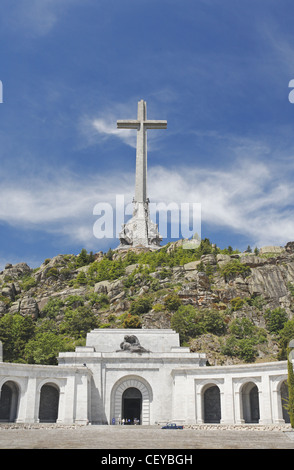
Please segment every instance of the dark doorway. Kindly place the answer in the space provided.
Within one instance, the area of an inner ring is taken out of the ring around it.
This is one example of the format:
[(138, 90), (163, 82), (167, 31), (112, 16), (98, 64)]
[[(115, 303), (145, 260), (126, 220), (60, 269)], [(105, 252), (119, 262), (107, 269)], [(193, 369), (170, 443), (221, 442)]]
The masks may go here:
[(0, 421), (13, 422), (16, 420), (18, 407), (18, 403), (19, 393), (17, 385), (11, 381), (7, 381), (2, 387), (1, 391), (0, 406)]
[(242, 398), (243, 418), (246, 423), (258, 423), (260, 418), (259, 409), (259, 394), (258, 387), (252, 382), (247, 382), (242, 388)]
[(50, 384), (42, 385), (40, 397), (39, 416), (39, 422), (56, 422), (58, 416), (59, 394), (59, 390), (56, 385)]
[(129, 388), (124, 391), (122, 398), (122, 419), (124, 419), (126, 424), (141, 424), (142, 399), (142, 395), (140, 391), (136, 388)]
[(220, 391), (218, 386), (214, 385), (216, 386), (211, 386), (205, 390), (204, 395), (204, 423), (220, 423), (221, 418), (221, 414)]

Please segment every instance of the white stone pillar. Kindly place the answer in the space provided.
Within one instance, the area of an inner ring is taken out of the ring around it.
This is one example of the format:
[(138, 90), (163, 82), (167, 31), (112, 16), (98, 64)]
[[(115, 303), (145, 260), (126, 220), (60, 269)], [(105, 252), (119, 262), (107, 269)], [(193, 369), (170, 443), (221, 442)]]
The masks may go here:
[(88, 424), (89, 420), (89, 409), (88, 394), (89, 396), (88, 389), (88, 379), (87, 375), (76, 374), (76, 397), (75, 404), (76, 402), (75, 421), (76, 424)]
[(195, 403), (196, 411), (195, 409), (196, 420), (196, 424), (203, 424), (204, 422), (203, 411), (203, 402), (201, 390), (199, 385), (197, 385), (196, 390), (196, 398)]
[(243, 408), (242, 397), (242, 393), (239, 388), (239, 390), (235, 390), (234, 396), (235, 410), (235, 423), (238, 424), (244, 424), (245, 422), (244, 418), (243, 417)]
[(194, 424), (195, 422), (195, 392), (193, 380), (193, 376), (187, 375), (186, 386), (185, 396), (186, 398), (186, 410), (185, 423), (190, 424)]
[(234, 413), (234, 403), (233, 384), (232, 377), (225, 374), (224, 377), (224, 383), (222, 387), (221, 394), (221, 424), (232, 424), (235, 422)]
[(272, 392), (272, 415), (273, 423), (278, 424), (284, 424), (285, 420), (283, 418), (283, 412), (282, 408), (281, 395), (279, 390), (275, 389)]
[(74, 421), (74, 417), (76, 402), (75, 375), (67, 377), (65, 386), (60, 390), (59, 403), (58, 418), (56, 422), (66, 424), (72, 424)]
[(27, 386), (22, 388), (19, 399), (19, 404), (18, 415), (16, 421), (18, 423), (33, 423), (38, 422), (38, 414), (39, 402), (37, 394), (37, 377), (27, 377)]
[(173, 401), (172, 399), (172, 420), (178, 422), (183, 422), (187, 417), (187, 401), (186, 397), (187, 387), (187, 377), (185, 371), (175, 371), (174, 376)]
[(259, 391), (259, 405), (260, 415), (259, 424), (271, 424), (273, 421), (272, 417), (271, 398), (270, 385), (269, 376), (267, 375), (262, 375), (262, 378)]

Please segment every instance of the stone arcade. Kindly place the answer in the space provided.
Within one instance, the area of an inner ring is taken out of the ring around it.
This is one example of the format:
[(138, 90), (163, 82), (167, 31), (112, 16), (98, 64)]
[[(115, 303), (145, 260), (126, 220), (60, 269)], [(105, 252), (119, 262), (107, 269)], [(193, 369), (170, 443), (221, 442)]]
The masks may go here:
[(180, 347), (178, 334), (172, 330), (95, 329), (88, 334), (85, 347), (77, 347), (75, 352), (59, 353), (58, 366), (15, 364), (0, 362), (0, 421), (23, 423), (54, 422), (66, 424), (120, 424), (123, 419), (133, 424), (150, 425), (170, 421), (187, 424), (217, 423), (232, 424), (252, 423), (273, 424), (290, 422), (282, 401), (287, 396), (287, 361), (244, 365), (206, 367), (206, 356), (201, 353), (191, 353), (187, 347)]

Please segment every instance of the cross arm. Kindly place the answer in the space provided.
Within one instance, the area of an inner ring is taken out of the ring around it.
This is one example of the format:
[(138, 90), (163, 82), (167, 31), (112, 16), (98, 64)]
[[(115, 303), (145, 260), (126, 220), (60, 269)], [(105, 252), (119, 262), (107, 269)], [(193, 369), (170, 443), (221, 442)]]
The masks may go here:
[(140, 121), (136, 120), (118, 120), (117, 123), (117, 128), (120, 129), (139, 129), (140, 125)]
[(144, 127), (148, 129), (166, 129), (167, 127), (167, 121), (165, 120), (147, 120), (149, 121), (144, 121)]

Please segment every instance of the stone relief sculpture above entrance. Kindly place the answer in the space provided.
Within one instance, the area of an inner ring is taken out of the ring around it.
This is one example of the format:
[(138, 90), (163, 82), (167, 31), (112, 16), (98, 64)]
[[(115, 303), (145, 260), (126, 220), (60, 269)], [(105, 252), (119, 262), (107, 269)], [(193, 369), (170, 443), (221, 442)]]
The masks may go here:
[(147, 353), (151, 351), (147, 350), (143, 347), (141, 345), (138, 339), (135, 335), (125, 335), (124, 337), (124, 341), (119, 345), (121, 349), (117, 351), (119, 352), (124, 351), (130, 352), (141, 353), (145, 352)]

